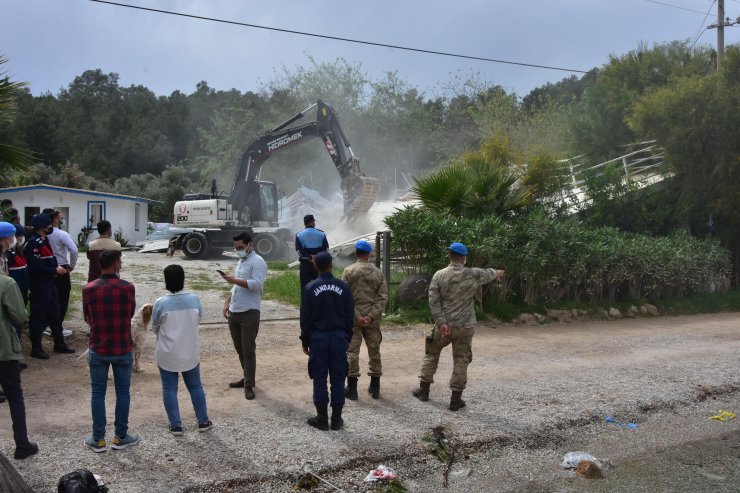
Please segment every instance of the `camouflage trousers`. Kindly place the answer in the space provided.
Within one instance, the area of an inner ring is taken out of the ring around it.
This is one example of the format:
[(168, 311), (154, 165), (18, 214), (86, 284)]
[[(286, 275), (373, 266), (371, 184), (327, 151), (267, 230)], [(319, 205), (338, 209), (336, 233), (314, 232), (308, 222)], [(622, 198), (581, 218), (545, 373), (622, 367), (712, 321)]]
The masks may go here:
[(365, 340), (369, 358), (369, 367), (368, 376), (374, 376), (378, 377), (382, 375), (382, 370), (380, 350), (380, 346), (382, 339), (382, 334), (379, 326), (360, 327), (356, 325), (348, 349), (349, 372), (347, 377), (360, 377), (359, 360), (359, 356), (361, 344), (363, 339)]
[(464, 391), (467, 381), (467, 368), (472, 359), (472, 341), (474, 333), (474, 327), (465, 328), (459, 327), (452, 327), (450, 337), (442, 338), (438, 329), (433, 329), (431, 335), (426, 337), (425, 350), (421, 371), (420, 381), (433, 383), (441, 352), (447, 346), (452, 344), (453, 368), (449, 386), (452, 391)]

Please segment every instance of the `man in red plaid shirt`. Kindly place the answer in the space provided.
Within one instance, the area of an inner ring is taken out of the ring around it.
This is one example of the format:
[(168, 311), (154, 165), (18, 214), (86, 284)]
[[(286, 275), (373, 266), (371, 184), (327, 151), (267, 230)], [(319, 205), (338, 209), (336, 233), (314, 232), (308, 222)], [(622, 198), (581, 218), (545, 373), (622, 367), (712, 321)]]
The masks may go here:
[(131, 323), (135, 308), (135, 290), (134, 285), (119, 278), (121, 266), (121, 251), (105, 250), (100, 255), (101, 276), (84, 287), (82, 292), (84, 317), (90, 327), (88, 363), (89, 363), (92, 392), (91, 403), (93, 424), (92, 435), (85, 440), (85, 445), (97, 452), (104, 452), (107, 448), (105, 437), (106, 421), (105, 400), (109, 365), (113, 370), (114, 382), (116, 395), (115, 420), (115, 436), (112, 443), (113, 449), (124, 449), (139, 442), (139, 435), (128, 434), (128, 419), (130, 403), (130, 384), (133, 361)]

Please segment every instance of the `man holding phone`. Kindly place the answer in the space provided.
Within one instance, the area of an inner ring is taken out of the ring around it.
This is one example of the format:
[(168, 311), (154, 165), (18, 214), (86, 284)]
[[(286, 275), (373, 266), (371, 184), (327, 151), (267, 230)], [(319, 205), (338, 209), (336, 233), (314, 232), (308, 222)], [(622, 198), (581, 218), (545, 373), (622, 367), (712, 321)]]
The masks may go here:
[(229, 275), (222, 271), (217, 270), (224, 280), (233, 285), (231, 290), (224, 303), (223, 313), (228, 322), (233, 343), (238, 355), (243, 371), (243, 378), (228, 384), (232, 388), (244, 387), (245, 399), (250, 400), (255, 398), (254, 388), (255, 384), (256, 360), (256, 338), (258, 333), (260, 316), (260, 305), (264, 282), (267, 274), (267, 265), (263, 258), (254, 251), (251, 237), (247, 232), (242, 232), (233, 237), (234, 248), (239, 258), (238, 262), (233, 275)]

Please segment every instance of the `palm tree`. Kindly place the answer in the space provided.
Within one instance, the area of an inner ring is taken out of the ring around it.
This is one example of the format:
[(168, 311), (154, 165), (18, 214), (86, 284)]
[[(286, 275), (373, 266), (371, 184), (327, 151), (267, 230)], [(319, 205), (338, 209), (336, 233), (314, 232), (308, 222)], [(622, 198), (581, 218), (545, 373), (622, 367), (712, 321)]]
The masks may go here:
[(511, 156), (508, 150), (508, 145), (504, 148), (493, 138), (481, 145), (481, 151), (466, 151), (458, 160), (422, 178), (413, 178), (416, 183), (413, 189), (425, 207), (434, 210), (446, 211), (459, 216), (471, 216), (494, 215), (503, 217), (518, 209), (525, 207), (531, 203), (531, 194), (523, 185), (518, 175), (508, 161)]
[[(0, 125), (11, 125), (16, 111), (16, 98), (27, 84), (24, 82), (15, 82), (10, 80), (5, 71), (0, 69)], [(33, 152), (10, 145), (0, 143), (0, 165), (3, 170), (16, 169), (14, 170), (28, 171), (35, 163)], [(8, 61), (4, 56), (0, 55), (0, 67)]]

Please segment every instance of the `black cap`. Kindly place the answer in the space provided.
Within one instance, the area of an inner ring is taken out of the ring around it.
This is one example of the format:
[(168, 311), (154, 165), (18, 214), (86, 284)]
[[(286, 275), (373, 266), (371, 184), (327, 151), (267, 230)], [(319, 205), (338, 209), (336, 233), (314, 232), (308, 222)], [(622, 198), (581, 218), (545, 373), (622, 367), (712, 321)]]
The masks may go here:
[(31, 221), (31, 225), (34, 230), (38, 230), (41, 229), (46, 228), (51, 225), (52, 221), (51, 222), (51, 217), (47, 214), (42, 213), (34, 216)]
[(333, 259), (330, 253), (325, 251), (326, 252), (321, 252), (315, 255), (314, 260), (315, 264), (318, 269), (322, 269), (325, 268), (331, 264)]
[(304, 223), (304, 225), (308, 225), (310, 222), (314, 222), (315, 220), (314, 216), (310, 214), (309, 215), (305, 215), (303, 219)]

